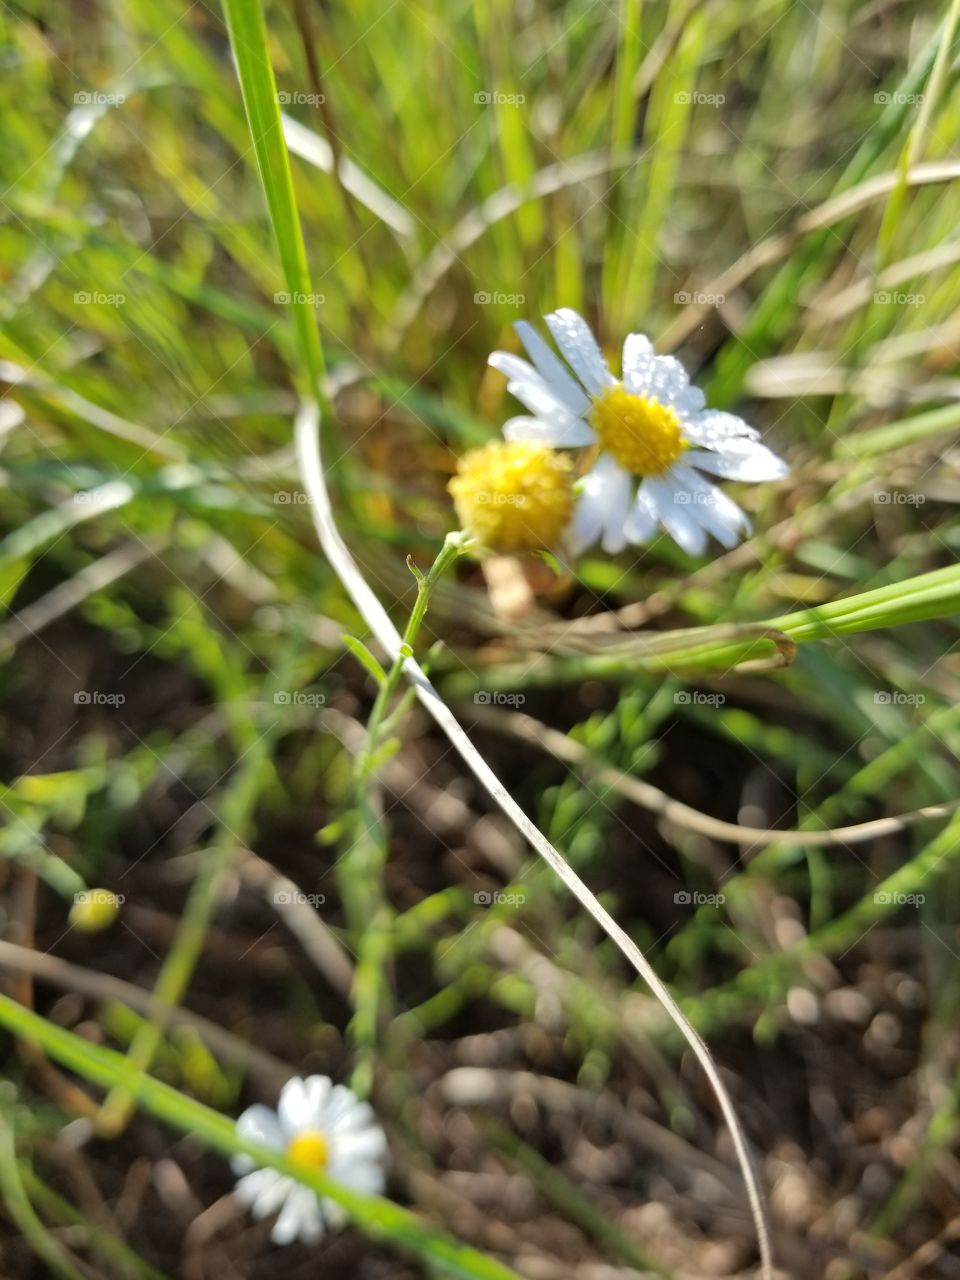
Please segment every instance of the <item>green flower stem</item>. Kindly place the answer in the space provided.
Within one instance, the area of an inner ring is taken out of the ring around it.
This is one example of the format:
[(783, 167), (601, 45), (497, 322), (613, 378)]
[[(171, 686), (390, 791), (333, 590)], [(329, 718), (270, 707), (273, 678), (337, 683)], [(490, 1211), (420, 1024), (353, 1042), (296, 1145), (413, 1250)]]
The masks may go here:
[(404, 661), (412, 652), (428, 608), (432, 588), (463, 550), (462, 534), (450, 534), (427, 574), (418, 576), (417, 596), (402, 638), (402, 649), (382, 681), (368, 721), (366, 745), (354, 765), (355, 811), (351, 844), (339, 865), (339, 877), (344, 903), (358, 953), (354, 983), (354, 1013), (350, 1028), (357, 1055), (351, 1086), (360, 1097), (368, 1096), (372, 1087), (379, 1025), (389, 1011), (384, 971), (394, 950), (394, 914), (384, 892), (383, 873), (389, 850), (389, 837), (383, 818), (377, 771), (386, 726), (394, 721), (390, 709), (404, 678)]
[(20, 1159), (17, 1168), (25, 1190), (35, 1204), (55, 1223), (81, 1228), (85, 1235), (89, 1251), (97, 1255), (114, 1270), (112, 1274), (132, 1280), (170, 1280), (169, 1276), (143, 1260), (120, 1238), (83, 1214), (39, 1178), (26, 1161)]
[(358, 773), (362, 776), (368, 775), (378, 746), (380, 729), (386, 718), (388, 708), (403, 679), (403, 665), (406, 658), (412, 654), (412, 649), (426, 615), (431, 593), (437, 582), (465, 549), (464, 537), (460, 532), (448, 535), (435, 561), (426, 575), (420, 575), (416, 600), (402, 638), (406, 651), (397, 657), (388, 672), (386, 680), (380, 689), (368, 722), (368, 742), (365, 750), (358, 759)]
[(37, 1214), (22, 1181), (16, 1155), (14, 1133), (7, 1116), (0, 1110), (0, 1192), (7, 1212), (33, 1251), (49, 1267), (49, 1272), (63, 1280), (84, 1280), (84, 1272), (74, 1265), (59, 1243), (52, 1237)]

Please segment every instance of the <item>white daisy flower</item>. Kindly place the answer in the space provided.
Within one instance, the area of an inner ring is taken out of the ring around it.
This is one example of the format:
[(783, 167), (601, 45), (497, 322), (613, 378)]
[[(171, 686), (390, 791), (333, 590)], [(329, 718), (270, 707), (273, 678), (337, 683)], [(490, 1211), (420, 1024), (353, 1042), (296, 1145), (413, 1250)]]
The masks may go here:
[(545, 317), (566, 366), (536, 330), (523, 321), (515, 326), (532, 363), (502, 350), (490, 355), (490, 364), (508, 376), (508, 389), (534, 415), (511, 418), (503, 427), (505, 439), (566, 448), (597, 446), (600, 456), (584, 480), (567, 540), (572, 551), (579, 551), (599, 540), (610, 555), (648, 540), (660, 524), (689, 555), (702, 554), (710, 534), (726, 548), (733, 547), (750, 528), (747, 516), (729, 497), (700, 473), (735, 480), (759, 482), (780, 479), (788, 472), (785, 463), (759, 442), (759, 433), (733, 414), (705, 408), (705, 396), (674, 357), (657, 355), (650, 340), (640, 334), (629, 334), (623, 346), (621, 380), (614, 378), (587, 323), (574, 311), (564, 308)]
[[(342, 1186), (368, 1194), (382, 1194), (384, 1183), (382, 1161), (387, 1149), (384, 1131), (376, 1124), (372, 1108), (344, 1085), (333, 1085), (325, 1075), (290, 1079), (281, 1090), (276, 1113), (263, 1105), (250, 1106), (236, 1121), (237, 1132), (315, 1170), (320, 1170)], [(233, 1158), (232, 1169), (240, 1176), (234, 1192), (258, 1220), (280, 1210), (270, 1238), (280, 1246), (301, 1239), (309, 1243), (319, 1239), (326, 1226), (340, 1227), (347, 1219), (338, 1203), (319, 1196), (309, 1188), (271, 1168), (257, 1168), (251, 1156), (240, 1155)]]

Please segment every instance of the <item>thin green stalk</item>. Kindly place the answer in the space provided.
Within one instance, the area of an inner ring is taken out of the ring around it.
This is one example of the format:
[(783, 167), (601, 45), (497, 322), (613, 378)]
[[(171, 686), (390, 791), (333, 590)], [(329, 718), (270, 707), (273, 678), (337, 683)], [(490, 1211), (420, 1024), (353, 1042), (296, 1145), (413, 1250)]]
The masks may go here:
[(595, 1239), (612, 1256), (620, 1259), (639, 1272), (665, 1280), (674, 1280), (674, 1273), (654, 1259), (585, 1195), (566, 1177), (531, 1147), (515, 1138), (501, 1126), (492, 1123), (484, 1127), (495, 1143), (520, 1167), (543, 1197), (582, 1229), (588, 1237)]
[(940, 35), (936, 55), (924, 93), (920, 97), (920, 109), (897, 162), (897, 184), (888, 197), (877, 239), (877, 254), (874, 270), (878, 274), (893, 258), (896, 237), (905, 206), (908, 189), (909, 170), (922, 159), (924, 142), (930, 130), (932, 119), (945, 87), (960, 13), (960, 0), (952, 0)]
[(645, 159), (626, 183), (633, 201), (643, 202), (636, 216), (629, 206), (621, 214), (629, 230), (622, 239), (618, 267), (611, 280), (612, 296), (607, 299), (609, 332), (620, 333), (644, 327), (654, 299), (657, 274), (662, 262), (662, 231), (673, 200), (685, 142), (691, 123), (698, 71), (709, 29), (705, 8), (692, 13), (686, 21), (675, 53), (660, 69), (650, 97), (644, 137)]
[(618, 19), (618, 34), (613, 107), (611, 115), (611, 149), (614, 154), (624, 152), (633, 141), (636, 115), (635, 81), (640, 62), (640, 55), (643, 48), (642, 31), (642, 0), (620, 0)]
[(224, 9), (256, 159), (285, 278), (290, 290), (291, 308), (310, 396), (320, 407), (322, 420), (331, 420), (324, 384), (324, 357), (313, 304), (307, 300), (312, 294), (306, 250), (298, 215), (289, 158), (284, 139), (275, 78), (268, 54), (268, 36), (262, 6), (257, 0), (224, 0)]
[(350, 1085), (360, 1097), (368, 1096), (372, 1087), (379, 1026), (389, 1011), (384, 973), (392, 955), (394, 914), (384, 893), (383, 872), (389, 849), (389, 835), (383, 820), (377, 766), (390, 707), (404, 679), (404, 661), (411, 654), (426, 614), (432, 589), (463, 549), (461, 535), (450, 535), (427, 574), (418, 576), (417, 596), (402, 638), (403, 646), (380, 685), (367, 725), (367, 740), (354, 765), (356, 805), (352, 844), (338, 866), (340, 883), (357, 950), (354, 986), (354, 1014), (350, 1025), (357, 1057)]
[(367, 746), (358, 758), (358, 773), (361, 778), (370, 775), (372, 761), (378, 749), (380, 731), (390, 705), (404, 678), (404, 665), (406, 658), (412, 655), (413, 647), (426, 615), (431, 593), (437, 582), (465, 549), (463, 536), (458, 533), (448, 535), (436, 559), (427, 574), (419, 576), (417, 595), (410, 617), (402, 637), (403, 651), (393, 662), (375, 700), (367, 726)]
[(82, 1228), (87, 1238), (90, 1251), (101, 1257), (117, 1274), (136, 1280), (170, 1280), (167, 1275), (143, 1260), (120, 1238), (79, 1212), (75, 1207), (46, 1184), (24, 1160), (18, 1162), (19, 1173), (26, 1190), (31, 1197), (51, 1218), (69, 1226)]
[(84, 1273), (75, 1267), (57, 1241), (51, 1236), (34, 1209), (20, 1176), (20, 1169), (17, 1161), (13, 1130), (7, 1116), (0, 1108), (0, 1192), (9, 1215), (37, 1257), (43, 1261), (52, 1273), (64, 1280), (85, 1280)]

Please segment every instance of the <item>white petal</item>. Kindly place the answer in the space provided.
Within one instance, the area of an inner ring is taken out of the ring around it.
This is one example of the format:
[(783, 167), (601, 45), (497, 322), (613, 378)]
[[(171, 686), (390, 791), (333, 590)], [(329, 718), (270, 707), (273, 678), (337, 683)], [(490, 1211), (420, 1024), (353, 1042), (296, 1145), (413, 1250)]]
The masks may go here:
[(325, 1219), (321, 1199), (307, 1188), (299, 1189), (309, 1193), (309, 1198), (304, 1197), (301, 1213), (300, 1238), (307, 1244), (315, 1243), (324, 1234), (325, 1226)]
[(548, 389), (539, 380), (526, 382), (514, 381), (508, 382), (507, 390), (533, 413), (545, 421), (566, 424), (582, 421), (573, 415), (567, 407), (559, 403)]
[(728, 549), (738, 543), (742, 535), (750, 533), (750, 521), (741, 508), (720, 489), (682, 463), (673, 469), (672, 476), (677, 489), (687, 500), (687, 506), (696, 521)]
[(704, 529), (710, 534), (726, 549), (731, 549), (741, 541), (743, 531), (741, 519), (727, 517), (718, 509), (703, 502), (699, 502), (690, 507), (691, 513)]
[(699, 505), (707, 505), (719, 514), (721, 518), (733, 528), (741, 528), (749, 532), (750, 524), (749, 519), (739, 506), (719, 488), (682, 463), (674, 468), (673, 473), (677, 483), (690, 490), (701, 498)]
[(589, 409), (589, 399), (539, 333), (526, 321), (517, 321), (514, 327), (534, 365), (541, 376), (560, 401), (580, 416), (585, 415)]
[(568, 531), (566, 540), (572, 554), (578, 554), (596, 542), (600, 535), (603, 524), (605, 501), (603, 494), (595, 489), (585, 489), (579, 496), (572, 521)]
[[(273, 1170), (260, 1170), (261, 1173), (270, 1173), (274, 1175), (272, 1180), (264, 1180), (259, 1186), (256, 1194), (250, 1203), (250, 1210), (253, 1217), (259, 1219), (270, 1216), (284, 1204), (291, 1190), (297, 1185), (294, 1180)], [(254, 1178), (257, 1174), (250, 1174), (250, 1179)]]
[(326, 1076), (314, 1075), (305, 1079), (293, 1078), (282, 1087), (278, 1103), (278, 1116), (288, 1135), (304, 1129), (322, 1128), (322, 1116), (331, 1088), (331, 1081)]
[(690, 511), (689, 494), (674, 483), (671, 472), (662, 477), (648, 477), (644, 484), (649, 490), (651, 498), (656, 501), (661, 521), (669, 534), (685, 552), (695, 556), (702, 554), (706, 546), (706, 532)]
[(234, 1194), (241, 1203), (250, 1206), (254, 1204), (263, 1192), (267, 1191), (275, 1186), (283, 1180), (282, 1176), (272, 1169), (260, 1168), (239, 1179), (234, 1189)]
[(658, 507), (642, 483), (624, 525), (624, 532), (628, 541), (633, 544), (642, 544), (649, 540), (655, 531), (658, 523)]
[[(284, 1136), (282, 1127), (276, 1113), (265, 1106), (255, 1104), (244, 1111), (236, 1120), (236, 1130), (239, 1135), (249, 1140), (258, 1142), (270, 1148), (280, 1150), (284, 1145)], [(243, 1158), (249, 1160), (249, 1156)]]
[[(628, 388), (632, 393), (655, 399), (674, 408), (682, 418), (696, 416), (705, 405), (705, 396), (700, 389), (690, 384), (688, 375), (682, 364), (672, 356), (653, 356), (649, 358), (642, 357), (647, 354), (641, 346), (639, 360), (629, 378)], [(630, 335), (638, 340), (641, 335)], [(628, 355), (625, 343), (625, 361)]]
[(315, 1193), (307, 1187), (295, 1185), (287, 1197), (271, 1233), (271, 1238), (275, 1244), (282, 1246), (291, 1243), (305, 1234), (309, 1234), (316, 1221), (312, 1205), (317, 1204), (317, 1213), (319, 1213), (319, 1205)]
[(375, 1161), (382, 1158), (387, 1149), (386, 1136), (379, 1127), (372, 1126), (356, 1133), (337, 1131), (333, 1136), (331, 1142), (331, 1176), (337, 1176), (332, 1171), (333, 1165), (342, 1168), (355, 1161)]
[(597, 342), (585, 320), (570, 308), (563, 308), (547, 316), (546, 321), (563, 355), (590, 394), (595, 395), (614, 382)]
[(331, 1176), (343, 1185), (361, 1193), (371, 1195), (379, 1195), (383, 1193), (385, 1184), (385, 1178), (382, 1168), (376, 1164), (368, 1162), (356, 1162), (335, 1175), (331, 1169)]
[(590, 428), (578, 419), (565, 423), (547, 422), (542, 419), (525, 416), (518, 416), (508, 420), (503, 426), (502, 431), (504, 438), (509, 441), (521, 441), (543, 443), (556, 448), (580, 447), (595, 443), (596, 437)]
[(685, 436), (695, 444), (718, 449), (724, 442), (738, 438), (759, 439), (759, 432), (737, 416), (718, 410), (708, 410), (683, 421)]
[(332, 1134), (354, 1134), (369, 1128), (378, 1128), (372, 1106), (368, 1103), (361, 1101), (354, 1094), (352, 1106), (340, 1109), (336, 1114), (332, 1110), (326, 1118), (326, 1124), (328, 1131)]
[(570, 547), (575, 553), (590, 545), (601, 535), (603, 548), (609, 554), (617, 554), (626, 544), (624, 526), (631, 501), (632, 477), (608, 455), (602, 455), (585, 479), (569, 535)]
[(772, 481), (783, 478), (789, 471), (786, 463), (765, 446), (744, 438), (737, 438), (718, 444), (716, 452), (692, 451), (685, 454), (684, 462), (714, 475), (729, 479), (752, 482)]
[(581, 391), (570, 403), (561, 398), (533, 367), (524, 360), (509, 353), (496, 351), (489, 356), (488, 363), (508, 376), (507, 391), (534, 413), (548, 420), (575, 420), (584, 398)]
[(656, 359), (656, 354), (652, 343), (644, 334), (630, 333), (625, 340), (622, 353), (622, 379), (627, 389), (635, 394), (643, 394), (643, 388), (648, 385)]
[(540, 382), (544, 381), (536, 368), (527, 361), (513, 353), (497, 350), (488, 355), (488, 364), (502, 373), (510, 380)]
[(339, 1084), (334, 1086), (330, 1092), (323, 1119), (323, 1126), (325, 1131), (332, 1132), (338, 1128), (340, 1121), (350, 1116), (358, 1109), (364, 1106), (353, 1091), (344, 1085)]
[(662, 401), (672, 405), (685, 416), (702, 410), (706, 403), (706, 396), (700, 388), (690, 383), (689, 376), (680, 361), (671, 356), (658, 356), (653, 377), (653, 391), (655, 396)]

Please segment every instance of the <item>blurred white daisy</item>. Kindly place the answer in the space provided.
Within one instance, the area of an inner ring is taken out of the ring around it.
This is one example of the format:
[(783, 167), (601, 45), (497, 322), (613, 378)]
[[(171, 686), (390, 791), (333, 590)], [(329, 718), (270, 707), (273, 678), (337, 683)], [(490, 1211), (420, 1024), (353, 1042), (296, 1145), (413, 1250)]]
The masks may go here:
[[(236, 1121), (237, 1132), (315, 1170), (319, 1170), (344, 1187), (368, 1194), (380, 1194), (385, 1184), (382, 1163), (387, 1142), (371, 1108), (344, 1085), (333, 1085), (326, 1076), (289, 1079), (281, 1091), (276, 1112), (262, 1105), (250, 1106)], [(322, 1235), (326, 1226), (340, 1227), (347, 1219), (338, 1203), (319, 1196), (309, 1188), (271, 1168), (257, 1168), (253, 1158), (240, 1154), (231, 1161), (234, 1172), (241, 1175), (234, 1192), (258, 1220), (280, 1210), (270, 1238), (280, 1246), (298, 1239), (313, 1243)]]
[(490, 364), (508, 376), (508, 389), (533, 415), (512, 418), (502, 428), (506, 439), (564, 448), (596, 446), (600, 456), (582, 484), (567, 542), (574, 553), (601, 539), (604, 551), (616, 554), (628, 543), (645, 543), (660, 524), (689, 555), (702, 554), (710, 534), (729, 549), (751, 528), (745, 512), (700, 472), (727, 479), (758, 482), (780, 479), (788, 472), (785, 463), (759, 442), (759, 433), (733, 414), (705, 408), (704, 392), (690, 384), (686, 371), (675, 357), (657, 355), (650, 340), (639, 334), (628, 335), (623, 346), (621, 380), (614, 378), (587, 323), (574, 311), (564, 308), (545, 317), (566, 366), (535, 329), (523, 321), (515, 326), (532, 363), (502, 350), (490, 355)]

